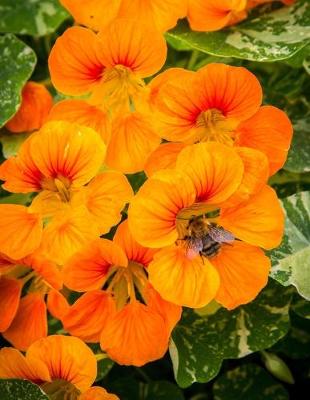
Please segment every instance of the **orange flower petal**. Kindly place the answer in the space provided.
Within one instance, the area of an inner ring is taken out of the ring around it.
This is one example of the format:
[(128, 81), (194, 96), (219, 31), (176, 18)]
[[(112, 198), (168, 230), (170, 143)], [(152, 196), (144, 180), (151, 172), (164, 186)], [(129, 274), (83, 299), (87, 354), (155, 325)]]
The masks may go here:
[(149, 276), (149, 280), (152, 285), (164, 299), (176, 304), (194, 308), (199, 308), (204, 306), (210, 302), (215, 296), (219, 286), (219, 277), (217, 272), (213, 266), (209, 262), (209, 261), (198, 256), (193, 259), (189, 259), (186, 255), (186, 251), (181, 246), (174, 246), (169, 248), (163, 249), (156, 254), (153, 261), (148, 268)]
[(105, 162), (110, 168), (118, 170), (125, 173), (135, 173), (143, 170), (147, 158), (155, 148), (159, 146), (160, 142), (160, 138), (155, 132), (148, 117), (137, 112), (133, 112), (126, 115), (116, 117), (113, 125), (112, 136), (107, 149), (107, 153)]
[(86, 342), (99, 342), (101, 333), (104, 328), (106, 321), (116, 312), (115, 303), (111, 295), (101, 290), (89, 292), (84, 294), (72, 305), (67, 313), (62, 320), (65, 330)]
[(19, 379), (26, 379), (35, 382), (46, 381), (50, 381), (50, 376), (46, 366), (39, 362), (34, 364), (29, 362), (26, 357), (23, 356), (21, 352), (15, 349), (5, 347), (0, 350), (0, 379), (10, 379), (14, 378)]
[(86, 204), (88, 209), (98, 224), (101, 234), (109, 232), (110, 228), (118, 223), (121, 219), (121, 212), (126, 204), (133, 196), (133, 191), (126, 177), (119, 172), (113, 171), (107, 171), (98, 175), (92, 180), (86, 188)]
[[(221, 0), (220, 2), (216, 0), (189, 0), (188, 17), (190, 25), (192, 30), (201, 31), (214, 31), (219, 30), (226, 26), (236, 18), (236, 14), (241, 13), (246, 8), (247, 0)], [(246, 14), (244, 13), (240, 19), (246, 18)]]
[(197, 202), (204, 202), (208, 204), (218, 204), (223, 202), (233, 194), (239, 186), (242, 180), (244, 169), (243, 162), (234, 149), (219, 143), (200, 143), (195, 145), (189, 146), (182, 150), (177, 159), (176, 169), (184, 172), (188, 175), (195, 185), (196, 191)]
[(280, 203), (274, 190), (266, 185), (261, 190), (261, 191), (249, 199), (249, 201), (230, 208), (222, 208), (218, 223), (226, 229), (234, 234), (237, 238), (255, 246), (261, 247), (265, 249), (271, 249), (279, 245), (282, 238), (284, 227), (284, 215)]
[(78, 23), (94, 29), (94, 30), (98, 30), (104, 27), (112, 22), (116, 17), (120, 6), (121, 0), (88, 0), (86, 4), (84, 0), (60, 0), (61, 4), (68, 10), (73, 17)]
[(8, 330), (3, 333), (4, 338), (10, 342), (16, 348), (24, 351), (35, 341), (43, 337), (47, 336), (47, 319), (45, 301), (40, 293), (31, 293), (28, 294), (20, 300), (20, 304), (16, 315)]
[(8, 278), (4, 277), (0, 277), (0, 308), (2, 311), (0, 322), (0, 332), (6, 331), (9, 327), (17, 312), (20, 300), (22, 285), (20, 281), (16, 279)]
[(56, 264), (62, 265), (76, 252), (88, 243), (96, 239), (100, 236), (100, 232), (94, 220), (92, 221), (91, 216), (87, 210), (81, 207), (69, 211), (65, 214), (54, 218), (44, 229), (42, 240), (42, 244), (40, 250)]
[(119, 397), (113, 394), (108, 393), (104, 388), (95, 386), (93, 387), (92, 387), (82, 394), (81, 395), (78, 399), (79, 400), (119, 400)]
[(183, 148), (185, 148), (185, 144), (181, 143), (165, 143), (156, 148), (149, 156), (144, 167), (146, 174), (150, 177), (156, 172), (162, 169), (173, 168), (175, 167), (178, 155)]
[(105, 65), (111, 68), (117, 65), (121, 65), (128, 68), (133, 73), (141, 78), (150, 76), (156, 73), (164, 65), (166, 58), (167, 48), (166, 43), (161, 33), (155, 29), (143, 23), (139, 23), (134, 19), (125, 19), (121, 18), (116, 20), (106, 29), (100, 31), (98, 35), (102, 43), (101, 52), (102, 56), (105, 60)]
[(128, 220), (126, 220), (120, 224), (117, 229), (113, 238), (113, 242), (120, 246), (125, 253), (129, 261), (133, 261), (143, 265), (143, 266), (147, 267), (152, 260), (156, 250), (145, 247), (136, 242), (129, 229)]
[(147, 247), (158, 248), (171, 245), (177, 240), (178, 236), (176, 225), (178, 212), (185, 207), (191, 206), (195, 201), (195, 192), (191, 182), (188, 177), (180, 177), (173, 175), (170, 182), (154, 179), (150, 179), (144, 183), (137, 194), (132, 200), (128, 210), (129, 220), (129, 227), (134, 238), (141, 244)]
[(50, 285), (55, 289), (59, 290), (62, 288), (63, 284), (62, 274), (58, 266), (38, 251), (32, 254), (23, 260), (25, 264), (30, 266), (39, 275)]
[(47, 302), (47, 306), (48, 310), (53, 317), (57, 319), (62, 320), (62, 319), (69, 310), (70, 306), (66, 299), (59, 291), (53, 289), (48, 292)]
[(27, 82), (22, 91), (22, 102), (20, 107), (12, 119), (5, 125), (8, 130), (15, 133), (22, 132), (30, 132), (39, 128), (43, 125), (52, 106), (53, 100), (51, 95), (44, 85), (30, 81)]
[(106, 351), (110, 358), (122, 365), (130, 365), (141, 366), (148, 362), (161, 358), (167, 350), (169, 337), (164, 320), (158, 313), (138, 301), (128, 304), (120, 311), (108, 319), (103, 330), (100, 343), (102, 349)]
[(0, 204), (0, 251), (9, 257), (15, 259), (20, 259), (35, 251), (39, 246), (41, 241), (43, 224), (40, 215), (32, 213), (30, 213), (26, 207), (20, 205), (6, 204)]
[(86, 246), (72, 256), (65, 265), (63, 270), (64, 282), (69, 288), (78, 291), (86, 291), (100, 289), (102, 286), (105, 280), (110, 267), (114, 265), (126, 267), (128, 262), (126, 255), (118, 245), (106, 239), (97, 239)]
[(154, 0), (140, 1), (122, 0), (119, 15), (121, 17), (138, 19), (139, 23), (143, 22), (149, 26), (154, 26), (158, 31), (164, 32), (172, 28), (176, 25), (178, 19), (185, 17), (187, 9), (187, 0)]
[(265, 153), (269, 160), (270, 175), (272, 175), (280, 169), (284, 164), (286, 160), (292, 137), (293, 130), (291, 122), (285, 113), (276, 107), (268, 106), (262, 106), (253, 117), (243, 122), (238, 128), (238, 137), (237, 135), (236, 145), (250, 147), (257, 149)]
[(154, 310), (164, 318), (169, 335), (170, 335), (176, 324), (177, 324), (181, 317), (182, 312), (182, 308), (179, 306), (163, 299), (155, 289), (150, 285), (145, 289), (144, 294), (147, 300), (147, 304), (149, 308)]
[(26, 358), (31, 362), (39, 362), (45, 364), (49, 371), (52, 380), (62, 379), (71, 383), (75, 386), (82, 392), (86, 391), (95, 380), (97, 372), (97, 365), (96, 360), (90, 348), (79, 339), (74, 337), (58, 335), (54, 335), (41, 339), (32, 344), (29, 348), (26, 354)]
[(90, 104), (82, 100), (68, 99), (59, 102), (53, 106), (48, 117), (49, 120), (64, 120), (77, 123), (83, 126), (86, 126), (94, 130), (99, 133), (103, 141), (107, 144), (109, 140), (111, 133), (111, 124), (110, 117), (107, 111), (102, 108), (97, 107)]
[(56, 178), (63, 177), (68, 179), (70, 183), (76, 186), (81, 186), (89, 182), (95, 176), (103, 162), (105, 154), (105, 146), (99, 135), (92, 129), (68, 122), (64, 121), (50, 121), (44, 125), (42, 129), (37, 134), (32, 136), (30, 147), (31, 154), (35, 164), (45, 177), (50, 178)]
[(248, 303), (253, 300), (267, 283), (270, 267), (270, 262), (269, 258), (265, 256), (263, 251), (256, 247), (251, 246), (241, 242), (235, 241), (232, 246), (223, 245), (218, 255), (210, 261), (216, 268), (220, 276), (220, 286), (215, 299), (226, 308), (231, 309), (238, 307), (239, 305)]
[(102, 46), (96, 34), (88, 29), (80, 27), (71, 27), (64, 32), (57, 40), (50, 53), (48, 62), (52, 81), (54, 86), (61, 92), (67, 95), (81, 95), (91, 92), (95, 86), (99, 83), (103, 72), (105, 68), (105, 58), (102, 54)]
[(225, 207), (229, 205), (235, 205), (241, 202), (249, 200), (250, 196), (256, 193), (258, 193), (263, 186), (266, 185), (269, 175), (269, 165), (268, 160), (264, 153), (250, 148), (242, 147), (235, 147), (235, 150), (243, 162), (244, 168), (244, 172), (242, 181), (238, 189), (229, 199), (225, 201)]

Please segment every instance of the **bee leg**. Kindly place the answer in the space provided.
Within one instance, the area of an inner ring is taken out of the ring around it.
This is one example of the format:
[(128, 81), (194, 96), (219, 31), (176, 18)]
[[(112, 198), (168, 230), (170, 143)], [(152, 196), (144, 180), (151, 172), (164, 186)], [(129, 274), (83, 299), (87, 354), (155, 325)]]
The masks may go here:
[(204, 257), (202, 252), (200, 250), (199, 254), (204, 265)]

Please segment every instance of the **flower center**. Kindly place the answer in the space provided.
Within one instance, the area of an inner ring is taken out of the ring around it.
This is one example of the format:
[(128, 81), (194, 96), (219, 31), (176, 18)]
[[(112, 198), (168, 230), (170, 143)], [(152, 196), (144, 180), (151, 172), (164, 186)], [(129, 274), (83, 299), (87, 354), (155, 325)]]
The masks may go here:
[(41, 181), (41, 185), (42, 189), (51, 191), (56, 192), (57, 192), (59, 196), (61, 201), (66, 203), (70, 201), (70, 187), (71, 183), (69, 179), (63, 176), (60, 175), (54, 178), (45, 178)]
[(196, 126), (201, 129), (201, 134), (200, 141), (216, 141), (225, 144), (229, 145), (233, 145), (234, 139), (234, 130), (236, 126), (236, 121), (230, 120), (223, 115), (222, 112), (216, 109), (209, 109), (200, 113), (196, 121)]
[(47, 382), (42, 385), (41, 386), (44, 392), (48, 395), (50, 400), (77, 400), (79, 397), (81, 393), (72, 383), (62, 379), (58, 379), (51, 382)]
[(144, 296), (145, 288), (148, 282), (147, 275), (146, 271), (143, 265), (132, 261), (130, 261), (127, 267), (113, 267), (110, 272), (108, 276), (106, 286), (108, 291), (113, 292), (116, 304), (117, 310), (121, 309), (129, 302), (133, 302), (138, 299), (140, 301), (146, 303)]

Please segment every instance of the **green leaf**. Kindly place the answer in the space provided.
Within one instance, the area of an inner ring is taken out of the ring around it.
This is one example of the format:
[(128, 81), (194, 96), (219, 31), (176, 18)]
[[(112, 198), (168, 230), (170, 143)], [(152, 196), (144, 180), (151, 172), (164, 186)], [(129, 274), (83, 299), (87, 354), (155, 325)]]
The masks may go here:
[(0, 204), (15, 204), (26, 205), (30, 204), (30, 203), (32, 199), (32, 193), (25, 193), (27, 194), (19, 193), (15, 193), (7, 196), (1, 197), (0, 198)]
[(282, 202), (286, 216), (285, 234), (280, 247), (270, 252), (273, 266), (271, 276), (280, 283), (285, 286), (294, 285), (300, 295), (310, 301), (310, 192), (301, 192), (283, 199)]
[(6, 380), (0, 379), (0, 399), (3, 400), (48, 400), (48, 398), (40, 388), (36, 385), (30, 382), (25, 380), (15, 379), (10, 379)]
[(275, 377), (282, 381), (290, 384), (294, 384), (294, 378), (290, 370), (283, 360), (275, 354), (270, 352), (262, 351), (262, 359), (267, 370)]
[(299, 296), (295, 296), (292, 303), (291, 308), (297, 315), (303, 318), (310, 320), (310, 302), (308, 301), (307, 301)]
[(2, 149), (3, 155), (6, 159), (17, 154), (19, 149), (21, 145), (29, 135), (28, 133), (18, 133), (16, 134), (8, 132), (3, 132), (1, 133), (0, 134), (0, 141), (2, 145)]
[(222, 375), (215, 383), (213, 387), (214, 400), (289, 400), (289, 395), (283, 386), (275, 381), (274, 379), (259, 366), (252, 364), (247, 364), (232, 370), (231, 370)]
[(283, 169), (294, 172), (300, 172), (302, 173), (310, 171), (310, 143), (309, 139), (310, 125), (310, 115), (306, 116), (297, 120), (293, 122), (294, 130), (294, 134), (291, 148), (289, 152), (287, 161)]
[(21, 102), (21, 91), (24, 85), (31, 75), (34, 69), (36, 62), (36, 56), (32, 49), (19, 40), (13, 35), (9, 34), (4, 36), (0, 37), (0, 127), (4, 125), (17, 111)]
[(97, 364), (97, 373), (96, 382), (97, 382), (103, 379), (109, 372), (112, 368), (115, 362), (108, 358), (104, 358), (104, 359), (99, 360)]
[(59, 26), (68, 16), (68, 14), (60, 4), (58, 0), (0, 0), (0, 11), (1, 15), (0, 24), (0, 32), (7, 33), (25, 34), (35, 36), (43, 36), (55, 31)]
[(255, 61), (270, 61), (283, 60), (291, 57), (309, 43), (310, 35), (310, 2), (307, 0), (300, 0), (290, 7), (284, 7), (280, 9), (256, 18), (248, 20), (230, 28), (215, 32), (195, 32), (191, 31), (186, 23), (182, 22), (174, 29), (166, 34), (166, 36), (172, 46), (177, 47), (182, 50), (195, 49), (205, 53), (217, 56), (240, 58)]
[(170, 382), (166, 381), (153, 381), (146, 385), (145, 393), (142, 399), (149, 400), (184, 400), (184, 397), (182, 391), (175, 385)]
[(252, 302), (235, 310), (231, 311), (222, 308), (215, 313), (204, 317), (200, 317), (192, 311), (186, 310), (181, 321), (174, 330), (170, 347), (170, 353), (177, 382), (181, 387), (186, 387), (195, 382), (207, 382), (216, 376), (224, 359), (243, 357), (258, 350), (262, 350), (271, 346), (287, 333), (289, 326), (289, 318), (288, 314), (292, 291), (283, 288), (279, 285), (271, 282), (266, 289)]

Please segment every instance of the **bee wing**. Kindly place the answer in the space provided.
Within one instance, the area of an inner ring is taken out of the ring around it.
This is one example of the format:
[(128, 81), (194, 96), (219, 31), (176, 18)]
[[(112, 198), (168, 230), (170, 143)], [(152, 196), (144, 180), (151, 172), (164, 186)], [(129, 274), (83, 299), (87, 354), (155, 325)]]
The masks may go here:
[(220, 227), (210, 226), (209, 229), (208, 233), (211, 238), (215, 241), (219, 243), (228, 243), (234, 241), (235, 237), (234, 236), (231, 232), (225, 230), (224, 228)]

